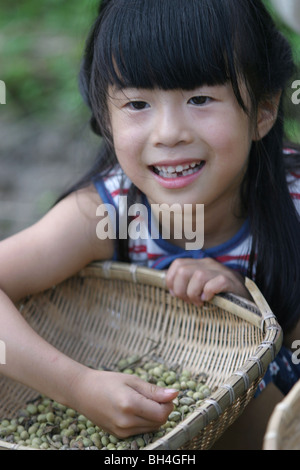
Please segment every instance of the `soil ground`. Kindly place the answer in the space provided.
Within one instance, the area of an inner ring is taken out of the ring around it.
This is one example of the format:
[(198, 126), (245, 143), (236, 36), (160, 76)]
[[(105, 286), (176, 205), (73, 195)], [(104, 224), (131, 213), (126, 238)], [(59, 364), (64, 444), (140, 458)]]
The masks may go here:
[[(48, 209), (58, 196), (87, 170), (93, 161), (99, 142), (90, 131), (88, 123), (83, 124), (58, 122), (50, 124), (43, 123), (33, 118), (24, 118), (20, 119), (8, 118), (2, 119), (3, 113), (0, 117), (0, 240), (25, 228), (39, 219)], [(0, 111), (4, 110), (4, 106), (0, 106)]]

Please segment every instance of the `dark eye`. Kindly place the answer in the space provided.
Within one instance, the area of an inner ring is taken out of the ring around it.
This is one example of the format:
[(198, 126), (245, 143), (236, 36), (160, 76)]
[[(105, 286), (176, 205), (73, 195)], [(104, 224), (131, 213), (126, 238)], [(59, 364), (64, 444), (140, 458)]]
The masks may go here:
[(143, 110), (147, 108), (149, 106), (148, 103), (147, 103), (143, 101), (132, 101), (125, 105), (131, 109), (136, 110)]
[(194, 96), (196, 97), (192, 97), (189, 101), (192, 105), (199, 106), (205, 105), (209, 103), (211, 100), (211, 98), (207, 96)]

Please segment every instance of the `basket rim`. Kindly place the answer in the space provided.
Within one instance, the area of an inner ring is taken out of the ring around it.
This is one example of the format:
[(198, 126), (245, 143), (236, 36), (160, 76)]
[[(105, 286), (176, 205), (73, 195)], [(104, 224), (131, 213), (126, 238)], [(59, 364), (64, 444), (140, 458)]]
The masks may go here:
[[(176, 450), (194, 437), (211, 422), (221, 416), (228, 406), (232, 405), (241, 395), (247, 392), (258, 378), (262, 378), (268, 366), (278, 353), (282, 344), (282, 330), (276, 318), (262, 294), (254, 282), (246, 277), (245, 285), (252, 297), (253, 302), (232, 294), (217, 294), (209, 303), (229, 311), (244, 320), (259, 328), (265, 335), (263, 340), (253, 356), (246, 361), (242, 367), (231, 375), (226, 382), (221, 386), (208, 398), (204, 400), (203, 404), (181, 423), (165, 436), (144, 448), (144, 450)], [(79, 272), (79, 276), (100, 276), (107, 279), (120, 279), (135, 283), (149, 284), (166, 289), (166, 271), (141, 266), (122, 262), (108, 261), (110, 262), (94, 262)]]
[[(223, 413), (239, 399), (250, 391), (264, 375), (268, 367), (280, 350), (282, 343), (282, 330), (276, 318), (255, 283), (246, 277), (245, 284), (254, 301), (247, 300), (233, 294), (217, 294), (208, 304), (212, 304), (235, 315), (258, 328), (263, 333), (263, 340), (256, 350), (252, 357), (248, 358), (241, 368), (230, 375), (224, 384), (220, 385), (215, 392), (200, 405), (193, 413), (166, 435), (153, 443), (146, 446), (143, 450), (176, 450), (187, 444), (213, 421), (218, 419)], [(129, 282), (145, 284), (161, 288), (167, 290), (166, 283), (166, 271), (140, 266), (135, 264), (112, 261), (96, 261), (88, 265), (77, 273), (74, 277), (99, 277), (110, 280), (125, 280)], [(0, 440), (0, 450), (5, 448), (16, 449), (16, 444), (11, 444)]]
[[(218, 294), (210, 301), (206, 304), (211, 304), (229, 311), (257, 327), (262, 329), (271, 325), (280, 327), (275, 316), (268, 305), (255, 283), (246, 277), (245, 280), (245, 285), (254, 300), (252, 301), (231, 293)], [(77, 275), (81, 277), (100, 277), (106, 279), (125, 280), (129, 282), (156, 286), (167, 290), (166, 283), (166, 276), (167, 270), (159, 270), (130, 263), (111, 261), (96, 261), (91, 263), (79, 271)]]
[(286, 428), (295, 416), (295, 410), (292, 409), (295, 404), (300, 402), (300, 380), (298, 380), (287, 395), (276, 406), (269, 420), (264, 438), (263, 445), (263, 450), (280, 450), (281, 442), (281, 436), (280, 432), (282, 428)]

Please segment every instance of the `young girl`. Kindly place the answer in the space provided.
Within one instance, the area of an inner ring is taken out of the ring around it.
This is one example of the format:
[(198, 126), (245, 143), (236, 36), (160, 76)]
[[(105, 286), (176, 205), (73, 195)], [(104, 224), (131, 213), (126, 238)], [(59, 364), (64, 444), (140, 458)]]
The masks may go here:
[[(283, 327), (289, 347), (293, 338), (297, 338), (297, 326), (300, 314), (299, 289), (300, 270), (299, 181), (299, 153), (295, 147), (283, 148), (283, 92), (294, 72), (291, 50), (285, 39), (278, 32), (260, 0), (103, 0), (87, 44), (81, 71), (81, 91), (92, 112), (91, 128), (103, 138), (98, 161), (83, 179), (67, 193), (40, 222), (0, 243), (1, 339), (6, 345), (7, 364), (0, 367), (2, 373), (76, 409), (107, 430), (121, 437), (157, 429), (168, 417), (176, 391), (157, 388), (132, 376), (92, 370), (64, 356), (31, 330), (12, 303), (26, 295), (41, 291), (67, 278), (94, 260), (118, 259), (167, 270), (167, 286), (174, 295), (200, 305), (218, 293), (231, 292), (249, 298), (244, 282), (244, 275), (254, 278)], [(273, 406), (300, 376), (300, 371), (291, 371), (292, 361), (287, 348), (278, 356), (277, 367), (288, 379), (287, 385), (278, 390), (271, 382), (248, 408), (255, 419), (254, 436), (261, 436)], [(113, 217), (106, 237), (102, 229), (107, 221), (103, 206), (123, 213), (121, 203), (125, 199), (129, 208), (133, 202), (143, 204), (150, 220), (138, 218), (143, 237), (124, 237)], [(189, 222), (190, 233), (182, 229), (178, 237), (175, 203), (179, 214), (186, 204), (191, 209), (183, 220)], [(204, 247), (186, 250), (187, 245), (196, 229), (204, 231)], [(204, 227), (196, 224), (199, 204), (204, 206)], [(168, 237), (162, 237), (168, 223), (171, 229)], [(154, 232), (157, 236), (146, 236), (145, 227)], [(251, 436), (250, 419), (248, 415), (247, 436)], [(262, 445), (251, 439), (250, 448)], [(232, 448), (240, 447), (236, 439)]]

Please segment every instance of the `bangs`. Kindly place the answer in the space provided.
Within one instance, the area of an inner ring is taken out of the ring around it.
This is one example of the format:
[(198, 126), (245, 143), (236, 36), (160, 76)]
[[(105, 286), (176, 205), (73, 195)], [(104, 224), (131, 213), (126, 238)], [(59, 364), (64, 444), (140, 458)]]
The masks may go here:
[(107, 84), (121, 88), (131, 87), (138, 88), (184, 89), (190, 90), (203, 85), (221, 85), (231, 80), (236, 95), (241, 99), (238, 89), (238, 75), (234, 58), (233, 41), (230, 25), (232, 21), (223, 1), (203, 0), (123, 0), (116, 2), (112, 0), (104, 12), (95, 45), (94, 53), (98, 66), (97, 76)]

